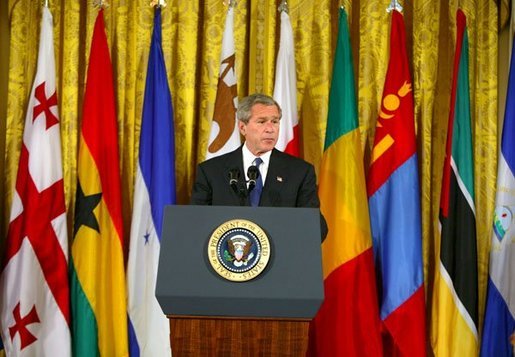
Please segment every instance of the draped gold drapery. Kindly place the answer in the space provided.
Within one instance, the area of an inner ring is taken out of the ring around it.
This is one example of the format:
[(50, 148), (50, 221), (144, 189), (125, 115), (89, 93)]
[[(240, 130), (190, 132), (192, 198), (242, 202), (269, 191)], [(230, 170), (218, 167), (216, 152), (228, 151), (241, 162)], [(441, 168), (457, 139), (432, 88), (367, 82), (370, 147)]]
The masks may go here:
[[(403, 2), (414, 93), (420, 169), (425, 279), (429, 313), (433, 274), (439, 251), (438, 209), (447, 125), (455, 41), (455, 15), (459, 5), (467, 16), (470, 46), (470, 88), (475, 166), (476, 211), (479, 260), (480, 313), (484, 308), (497, 159), (497, 66), (499, 7), (495, 0), (413, 0)], [(367, 167), (388, 59), (390, 15), (385, 11), (391, 0), (316, 0), (289, 0), (290, 15), (294, 33), (302, 156), (318, 168), (322, 153), (327, 113), (327, 105), (338, 19), (338, 5), (344, 5), (349, 15), (356, 75), (360, 125), (362, 130)], [(177, 190), (179, 203), (187, 203), (194, 178), (196, 164), (202, 161), (206, 147), (216, 91), (221, 41), (226, 10), (222, 0), (169, 0), (163, 11), (163, 46), (175, 113)], [(105, 14), (115, 80), (125, 227), (128, 233), (147, 62), (154, 13), (147, 0), (111, 0)], [(84, 88), (93, 26), (97, 11), (90, 1), (50, 0), (50, 8), (54, 17), (57, 80), (62, 136), (65, 190), (69, 221), (72, 228), (76, 180), (77, 148)], [(0, 134), (5, 145), (5, 162), (2, 168), (4, 198), (1, 203), (2, 217), (1, 228), (6, 231), (17, 168), (27, 101), (35, 72), (41, 11), (38, 0), (8, 0), (7, 13), (9, 24), (8, 62), (6, 123)], [(257, 91), (272, 94), (279, 33), (278, 0), (239, 0), (235, 12), (236, 67), (239, 97)]]

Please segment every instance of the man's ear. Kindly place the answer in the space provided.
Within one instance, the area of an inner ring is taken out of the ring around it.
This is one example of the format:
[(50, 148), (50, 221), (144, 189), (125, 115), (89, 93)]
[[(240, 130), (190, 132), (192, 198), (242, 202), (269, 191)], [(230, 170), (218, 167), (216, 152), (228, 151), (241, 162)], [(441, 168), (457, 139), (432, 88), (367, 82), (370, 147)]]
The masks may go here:
[(240, 120), (238, 120), (238, 127), (241, 135), (245, 136), (245, 126), (246, 126), (244, 122)]

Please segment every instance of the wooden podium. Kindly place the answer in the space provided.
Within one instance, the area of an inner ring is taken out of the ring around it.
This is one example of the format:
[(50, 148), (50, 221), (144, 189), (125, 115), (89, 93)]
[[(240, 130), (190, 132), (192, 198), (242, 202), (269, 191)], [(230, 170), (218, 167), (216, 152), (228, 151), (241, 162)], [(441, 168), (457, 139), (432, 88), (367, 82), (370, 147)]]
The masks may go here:
[(170, 321), (171, 343), (174, 357), (213, 356), (305, 356), (308, 343), (308, 337), (309, 321), (303, 320), (282, 320), (238, 318), (225, 318), (173, 316), (169, 316)]
[[(193, 356), (304, 356), (307, 349), (309, 322), (316, 313), (323, 300), (323, 282), (320, 241), (320, 215), (318, 209), (304, 208), (193, 206), (168, 206), (165, 210), (156, 292), (156, 296), (164, 312), (170, 320), (172, 350), (174, 357)], [(259, 226), (268, 236), (270, 243), (270, 258), (265, 269), (254, 279), (241, 282), (230, 281), (215, 272), (208, 256), (208, 245), (213, 232), (225, 229), (226, 221), (249, 221)]]

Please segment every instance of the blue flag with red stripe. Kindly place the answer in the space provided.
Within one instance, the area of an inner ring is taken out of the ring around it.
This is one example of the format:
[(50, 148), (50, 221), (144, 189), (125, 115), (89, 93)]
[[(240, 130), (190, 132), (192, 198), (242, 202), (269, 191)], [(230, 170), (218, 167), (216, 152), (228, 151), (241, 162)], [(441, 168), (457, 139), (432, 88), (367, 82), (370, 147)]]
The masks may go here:
[(380, 112), (378, 118), (367, 186), (375, 262), (380, 300), (380, 314), (384, 325), (383, 334), (383, 346), (385, 355), (424, 356), (426, 351), (425, 334), (425, 313), (421, 237), (421, 225), (418, 168), (414, 122), (412, 85), (407, 56), (403, 15), (394, 9), (392, 16), (389, 65), (386, 75)]

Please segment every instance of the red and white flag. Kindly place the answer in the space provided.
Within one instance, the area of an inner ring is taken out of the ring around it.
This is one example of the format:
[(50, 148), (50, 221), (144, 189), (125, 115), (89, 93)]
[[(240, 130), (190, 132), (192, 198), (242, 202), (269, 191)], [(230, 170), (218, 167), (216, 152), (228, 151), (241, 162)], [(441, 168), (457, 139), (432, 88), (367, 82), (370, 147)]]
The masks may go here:
[(297, 100), (296, 73), (294, 49), (294, 41), (292, 28), (288, 12), (284, 10), (281, 13), (281, 24), (280, 43), (277, 57), (276, 68), (276, 73), (273, 97), (281, 107), (282, 111), (282, 118), (280, 122), (280, 126), (279, 137), (276, 146), (277, 149), (295, 156), (299, 156), (299, 144), (298, 123)]
[(241, 145), (241, 139), (237, 123), (236, 112), (238, 104), (237, 89), (237, 80), (235, 67), (234, 24), (234, 5), (231, 4), (227, 13), (222, 41), (221, 60), (217, 91), (214, 111), (209, 140), (206, 155), (206, 159), (218, 156), (233, 151)]
[(69, 289), (67, 269), (68, 251), (66, 216), (61, 156), (61, 145), (55, 82), (55, 65), (53, 39), (53, 20), (49, 8), (43, 7), (42, 20), (37, 68), (36, 74), (28, 105), (15, 190), (12, 203), (5, 258), (0, 279), (0, 311), (2, 339), (8, 356), (67, 356), (71, 355)]

